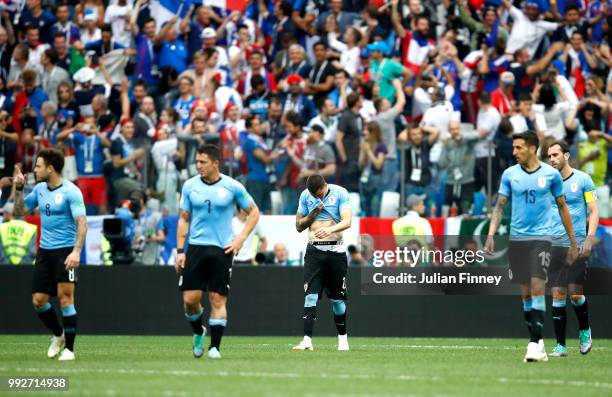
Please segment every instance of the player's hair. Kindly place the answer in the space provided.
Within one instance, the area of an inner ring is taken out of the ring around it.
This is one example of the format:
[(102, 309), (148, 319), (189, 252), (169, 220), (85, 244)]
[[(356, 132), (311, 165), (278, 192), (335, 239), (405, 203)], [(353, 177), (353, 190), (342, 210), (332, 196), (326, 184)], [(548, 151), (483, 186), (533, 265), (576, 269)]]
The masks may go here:
[(558, 140), (554, 142), (549, 146), (549, 149), (554, 146), (557, 145), (559, 146), (563, 154), (570, 153), (570, 147), (568, 143), (566, 141), (562, 140)]
[(527, 144), (528, 146), (532, 146), (536, 148), (536, 152), (539, 147), (539, 139), (537, 133), (533, 131), (529, 130), (521, 133), (515, 133), (512, 135), (512, 139), (515, 140), (520, 139), (524, 140)]
[(307, 179), (306, 183), (308, 191), (313, 195), (323, 187), (326, 183), (325, 179), (321, 175), (317, 174), (310, 175)]
[(220, 161), (221, 157), (220, 150), (218, 146), (211, 144), (203, 144), (198, 147), (197, 153), (200, 154), (204, 154), (208, 156), (210, 160), (215, 161)]
[(285, 121), (290, 123), (294, 125), (295, 126), (302, 127), (304, 124), (302, 117), (296, 112), (294, 111), (288, 111), (285, 115)]
[(63, 170), (64, 164), (64, 156), (62, 152), (57, 149), (53, 148), (44, 148), (38, 153), (38, 157), (42, 158), (46, 166), (52, 166), (57, 174), (61, 174)]

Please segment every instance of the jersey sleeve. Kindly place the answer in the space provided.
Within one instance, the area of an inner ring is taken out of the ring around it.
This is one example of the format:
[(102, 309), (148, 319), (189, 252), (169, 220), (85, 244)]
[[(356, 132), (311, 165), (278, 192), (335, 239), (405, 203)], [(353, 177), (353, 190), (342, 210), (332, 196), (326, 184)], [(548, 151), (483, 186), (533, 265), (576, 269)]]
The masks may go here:
[(298, 206), (297, 213), (298, 214), (304, 216), (308, 214), (306, 190), (301, 193)]
[(190, 213), (192, 210), (192, 206), (189, 197), (192, 188), (191, 183), (188, 182), (184, 184), (181, 195), (180, 204), (180, 209)]
[(346, 189), (341, 189), (338, 194), (338, 202), (339, 212), (341, 213), (343, 210), (348, 209), (352, 209), (348, 192)]
[(584, 198), (587, 204), (594, 202), (597, 202), (597, 197), (596, 188), (593, 181), (591, 177), (587, 175), (585, 175), (584, 180), (584, 189), (583, 187), (584, 194)]
[(551, 191), (554, 197), (557, 198), (564, 195), (563, 185), (563, 181), (560, 173), (558, 172), (554, 172), (553, 175), (551, 183)]
[(38, 206), (37, 194), (38, 190), (38, 185), (36, 185), (32, 191), (24, 198), (24, 202), (25, 206), (28, 211), (32, 211), (34, 209)]
[(76, 187), (69, 193), (68, 198), (69, 204), (73, 219), (75, 219), (79, 216), (86, 216), (86, 208), (84, 202), (83, 196), (80, 190)]
[(249, 207), (255, 202), (244, 186), (240, 183), (236, 182), (233, 187), (235, 200), (238, 205), (241, 209), (245, 209)]
[(508, 170), (507, 170), (503, 172), (498, 192), (499, 194), (508, 197), (512, 196), (511, 195), (511, 187), (509, 174)]

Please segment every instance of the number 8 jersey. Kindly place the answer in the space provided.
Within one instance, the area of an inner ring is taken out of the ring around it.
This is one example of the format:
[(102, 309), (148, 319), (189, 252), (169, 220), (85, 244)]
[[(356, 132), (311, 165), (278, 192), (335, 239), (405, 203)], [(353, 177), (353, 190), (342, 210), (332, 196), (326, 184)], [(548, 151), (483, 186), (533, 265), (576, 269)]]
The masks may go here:
[(76, 240), (76, 225), (74, 219), (79, 216), (86, 216), (86, 211), (82, 194), (78, 187), (69, 181), (64, 179), (63, 183), (54, 189), (50, 190), (46, 182), (39, 183), (34, 187), (33, 191), (24, 198), (24, 205), (30, 212), (38, 206), (40, 210), (42, 234), (41, 236), (40, 247), (44, 249), (53, 249), (69, 247), (73, 247)]
[(519, 163), (505, 170), (502, 176), (498, 194), (511, 198), (512, 209), (510, 237), (511, 240), (549, 239), (551, 235), (550, 220), (553, 208), (552, 204), (553, 200), (563, 195), (563, 182), (559, 171), (547, 164), (540, 162), (540, 166), (536, 170), (528, 172)]

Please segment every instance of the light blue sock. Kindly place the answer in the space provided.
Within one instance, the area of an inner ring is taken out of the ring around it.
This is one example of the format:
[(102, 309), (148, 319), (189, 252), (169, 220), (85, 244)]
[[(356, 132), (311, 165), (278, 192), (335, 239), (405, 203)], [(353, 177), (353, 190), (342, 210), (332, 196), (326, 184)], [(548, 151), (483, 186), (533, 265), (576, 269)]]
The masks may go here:
[(572, 305), (576, 307), (581, 306), (585, 303), (586, 299), (586, 298), (583, 294), (580, 299), (577, 301), (571, 300)]
[(38, 313), (42, 313), (52, 308), (51, 304), (48, 301), (46, 304), (38, 308), (36, 307), (34, 307), (36, 312)]
[(344, 301), (342, 300), (331, 300), (332, 302), (332, 310), (334, 314), (335, 315), (339, 316), (345, 314), (346, 310), (346, 305)]
[(318, 299), (318, 294), (309, 294), (305, 296), (304, 307), (316, 307)]
[(538, 310), (544, 312), (546, 311), (546, 305), (545, 296), (543, 295), (539, 295), (537, 296), (532, 296), (532, 310)]
[(63, 317), (72, 316), (77, 314), (74, 304), (71, 304), (61, 308), (62, 314)]

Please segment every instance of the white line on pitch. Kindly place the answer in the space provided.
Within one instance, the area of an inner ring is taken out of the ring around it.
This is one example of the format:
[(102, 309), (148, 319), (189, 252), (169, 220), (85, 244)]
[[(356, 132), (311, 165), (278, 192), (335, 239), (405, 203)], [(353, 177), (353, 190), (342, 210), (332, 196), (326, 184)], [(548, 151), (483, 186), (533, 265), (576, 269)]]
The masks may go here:
[(522, 379), (498, 378), (499, 382), (504, 383), (508, 383), (512, 382), (526, 384), (524, 383), (533, 384), (563, 386), (588, 387), (597, 388), (612, 389), (612, 383), (600, 382), (590, 382), (573, 380), (553, 379)]

